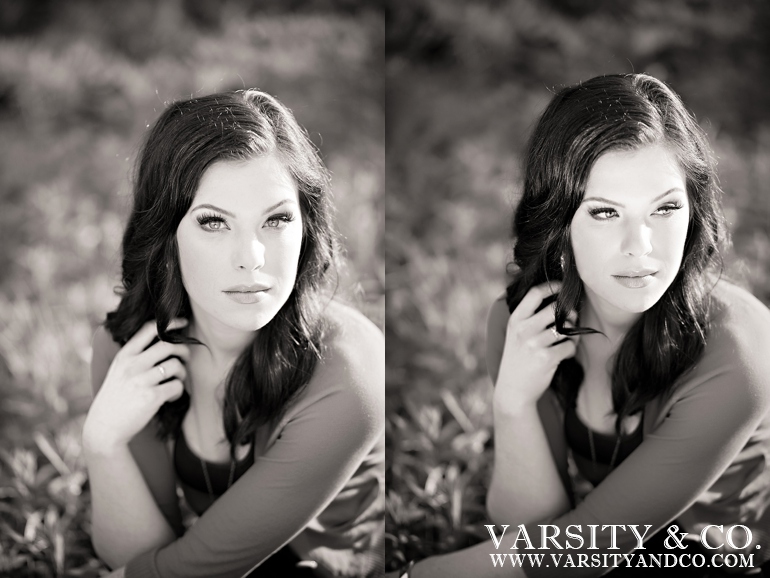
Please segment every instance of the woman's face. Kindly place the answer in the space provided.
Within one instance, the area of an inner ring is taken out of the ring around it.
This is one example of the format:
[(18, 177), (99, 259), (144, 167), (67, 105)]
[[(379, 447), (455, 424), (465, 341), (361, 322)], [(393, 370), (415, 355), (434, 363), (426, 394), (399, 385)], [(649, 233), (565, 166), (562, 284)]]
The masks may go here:
[(629, 151), (613, 151), (602, 154), (590, 172), (583, 201), (572, 219), (571, 228), (571, 241), (578, 272), (583, 282), (587, 297), (597, 311), (616, 316), (641, 313), (654, 305), (674, 280), (680, 268), (689, 223), (690, 205), (686, 189), (684, 173), (674, 155), (664, 145), (652, 145)]
[(204, 173), (190, 208), (178, 226), (177, 239), (182, 277), (196, 320), (244, 331), (255, 331), (266, 325), (277, 313), (291, 294), (296, 277), (303, 233), (297, 186), (280, 161), (271, 155), (243, 161), (219, 161), (210, 166)]

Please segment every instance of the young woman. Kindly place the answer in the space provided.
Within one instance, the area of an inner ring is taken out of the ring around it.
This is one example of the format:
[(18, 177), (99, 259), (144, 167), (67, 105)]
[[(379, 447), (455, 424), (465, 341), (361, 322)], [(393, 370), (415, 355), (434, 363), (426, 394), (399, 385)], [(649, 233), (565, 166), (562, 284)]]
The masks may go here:
[[(669, 571), (676, 576), (721, 576), (727, 554), (753, 554), (753, 568), (731, 568), (733, 573), (757, 573), (770, 552), (770, 311), (750, 294), (720, 278), (724, 232), (719, 189), (706, 138), (677, 95), (663, 83), (644, 74), (602, 76), (558, 92), (542, 116), (530, 141), (523, 195), (514, 216), (516, 271), (505, 295), (492, 305), (488, 321), (488, 368), (494, 384), (495, 463), (487, 503), (497, 540), (510, 525), (498, 548), (490, 541), (456, 553), (423, 560), (408, 571), (411, 577), (500, 575), (490, 560), (490, 553), (546, 553), (541, 566), (524, 559), (524, 568), (508, 564), (507, 576), (593, 576), (632, 572), (604, 554), (629, 554), (644, 541), (646, 553), (690, 554)], [(700, 551), (711, 568), (684, 567)], [(587, 565), (565, 566), (566, 555), (586, 555)], [(658, 576), (662, 569), (633, 568), (640, 576)], [(531, 551), (520, 533), (522, 523), (533, 543)], [(565, 555), (560, 565), (548, 555)], [(559, 544), (542, 539), (543, 530)], [(669, 528), (682, 543), (670, 540)]]
[[(326, 284), (337, 258), (328, 175), (315, 150), (287, 108), (261, 91), (246, 90), (187, 100), (170, 105), (151, 129), (139, 158), (133, 209), (123, 239), (123, 287), (120, 304), (95, 336), (92, 372), (95, 397), (84, 424), (83, 443), (92, 494), (94, 548), (118, 577), (369, 576), (382, 571), (384, 518), (384, 340), (378, 329), (357, 312), (332, 300)], [(198, 520), (184, 531), (177, 494), (177, 481)]]

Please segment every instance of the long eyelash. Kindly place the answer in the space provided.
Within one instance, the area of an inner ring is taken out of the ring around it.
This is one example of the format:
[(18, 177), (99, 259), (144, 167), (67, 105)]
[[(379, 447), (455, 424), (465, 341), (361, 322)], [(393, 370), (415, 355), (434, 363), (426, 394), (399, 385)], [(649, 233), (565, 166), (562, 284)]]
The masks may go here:
[[(603, 214), (606, 215), (612, 214), (615, 210), (609, 207), (601, 207), (597, 208), (591, 209), (590, 208), (589, 213), (591, 216), (595, 216)], [(672, 210), (678, 210), (684, 207), (680, 202), (672, 202), (664, 205), (658, 208), (657, 210), (665, 209)]]
[(276, 214), (271, 216), (268, 220), (280, 220), (288, 223), (294, 221), (295, 217), (293, 213), (287, 212)]
[(603, 207), (599, 208), (590, 209), (588, 213), (592, 216), (595, 216), (601, 214), (610, 214), (615, 211), (614, 209), (607, 207)]
[(659, 208), (659, 210), (662, 209), (668, 209), (677, 210), (682, 208), (684, 206), (679, 202), (672, 202), (664, 205)]
[(224, 218), (216, 214), (212, 213), (201, 213), (196, 217), (197, 221), (200, 225), (204, 225), (213, 222), (225, 222)]

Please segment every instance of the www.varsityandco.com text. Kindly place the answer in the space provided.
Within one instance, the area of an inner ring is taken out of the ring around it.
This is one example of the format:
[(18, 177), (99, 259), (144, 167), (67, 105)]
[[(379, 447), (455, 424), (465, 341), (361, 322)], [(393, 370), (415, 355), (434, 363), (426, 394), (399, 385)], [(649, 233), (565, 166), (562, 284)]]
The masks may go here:
[[(510, 525), (486, 525), (496, 550), (490, 554), (492, 566), (497, 567), (595, 568), (614, 568), (624, 565), (637, 568), (702, 568), (754, 568), (754, 554), (749, 552), (760, 545), (752, 545), (752, 532), (748, 527), (738, 524), (732, 526), (710, 525), (703, 528), (700, 534), (699, 547), (691, 540), (687, 532), (679, 532), (678, 526), (673, 524), (666, 528), (667, 536), (662, 544), (670, 552), (645, 552), (644, 541), (651, 529), (652, 525), (568, 525), (562, 537), (559, 526), (548, 524), (539, 524), (540, 532), (534, 542), (524, 525), (519, 525), (514, 533), (509, 530)], [(617, 543), (620, 532), (627, 532), (635, 541), (635, 549), (629, 553), (609, 552), (605, 550), (619, 550)], [(599, 537), (609, 540), (610, 545), (600, 553), (570, 553), (569, 550), (600, 550), (597, 542)], [(544, 553), (519, 553), (525, 548), (529, 550), (552, 550)], [(695, 546), (698, 552), (685, 552), (691, 546)], [(721, 536), (722, 540), (714, 539), (715, 534)], [(722, 550), (709, 554), (709, 550)], [(506, 548), (517, 552), (505, 552)]]

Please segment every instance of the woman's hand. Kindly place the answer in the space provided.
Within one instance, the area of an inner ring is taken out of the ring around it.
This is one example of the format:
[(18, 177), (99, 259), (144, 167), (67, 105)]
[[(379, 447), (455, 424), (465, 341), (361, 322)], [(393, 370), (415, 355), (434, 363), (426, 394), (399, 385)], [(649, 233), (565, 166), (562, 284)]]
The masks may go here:
[[(147, 425), (164, 402), (180, 398), (183, 392), (183, 381), (186, 376), (185, 364), (189, 357), (188, 345), (160, 341), (150, 346), (158, 334), (155, 320), (148, 322), (118, 351), (90, 408), (83, 427), (83, 446), (88, 451), (98, 453), (108, 453), (117, 447), (128, 444), (131, 439)], [(174, 319), (168, 329), (178, 329), (187, 324), (185, 319)]]
[[(578, 336), (567, 338), (556, 333), (554, 326), (555, 320), (555, 305), (551, 304), (536, 313), (536, 310), (543, 300), (557, 292), (562, 285), (559, 281), (532, 287), (510, 315), (507, 325), (505, 343), (494, 394), (494, 406), (496, 410), (515, 411), (523, 406), (534, 405), (547, 388), (560, 362), (575, 355)], [(569, 319), (575, 324), (576, 319), (573, 311)]]

